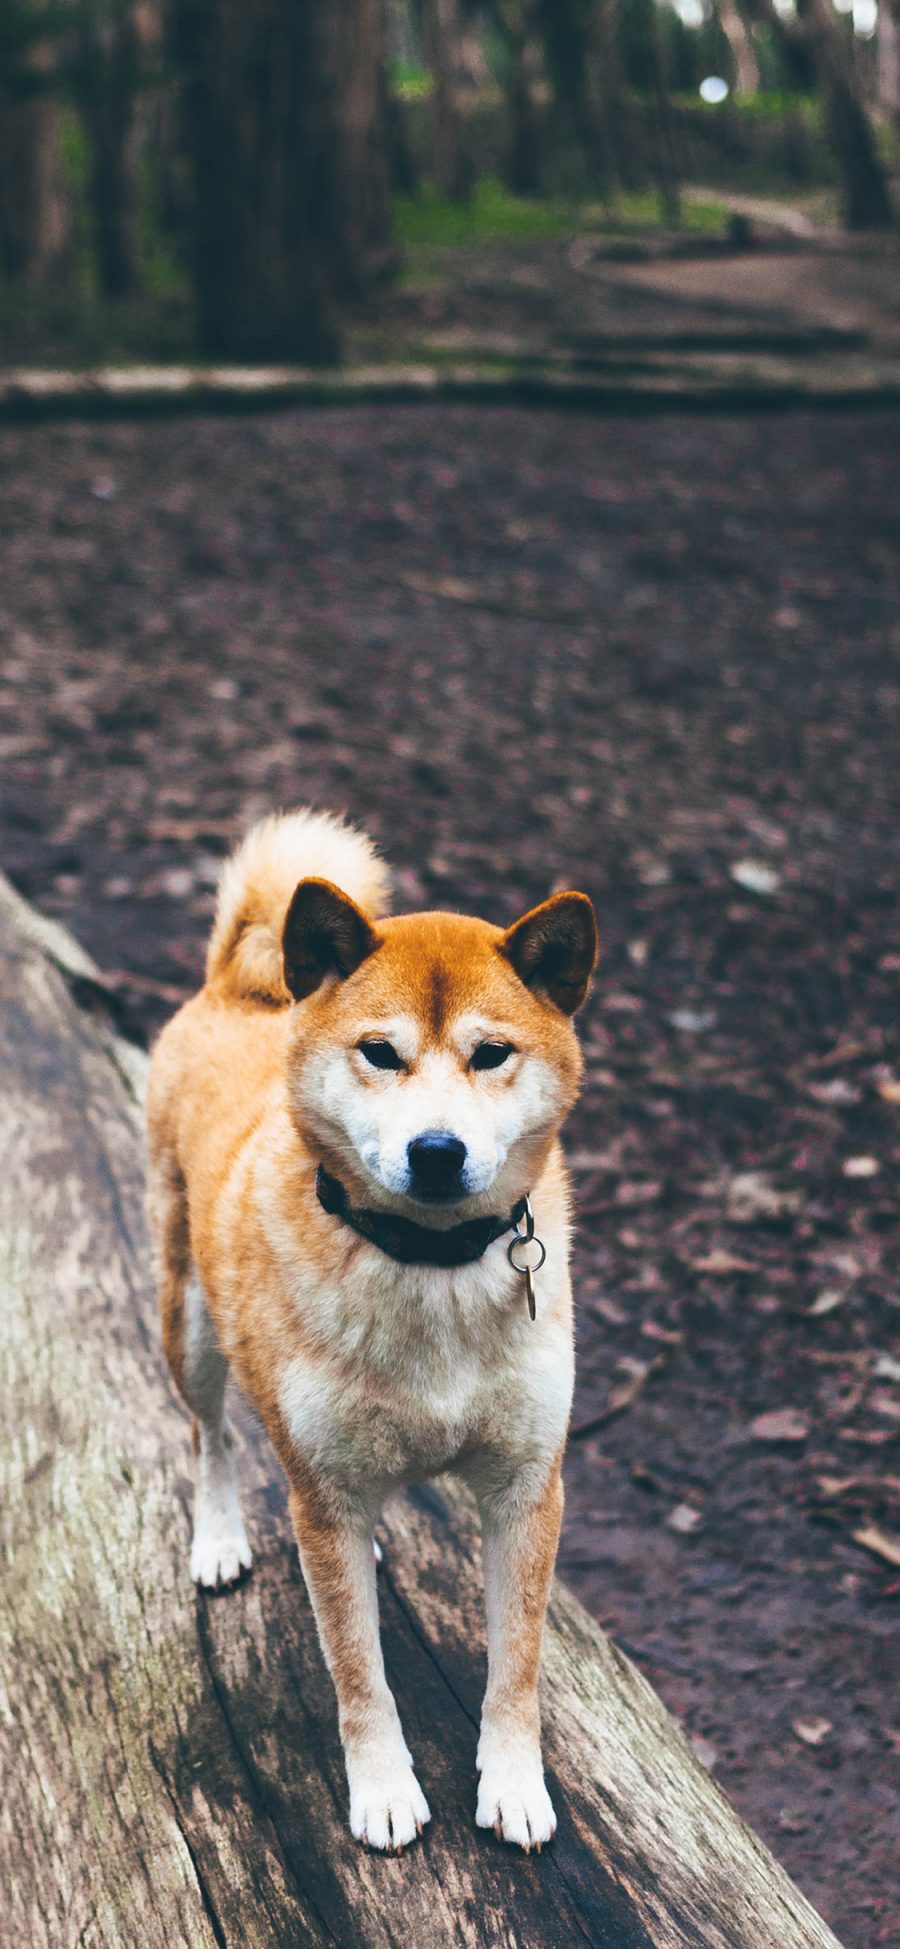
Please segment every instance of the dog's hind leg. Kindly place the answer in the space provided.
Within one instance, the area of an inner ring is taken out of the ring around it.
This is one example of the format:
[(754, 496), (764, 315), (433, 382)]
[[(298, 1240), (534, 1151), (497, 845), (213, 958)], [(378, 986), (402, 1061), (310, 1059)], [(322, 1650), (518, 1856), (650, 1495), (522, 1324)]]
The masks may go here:
[(232, 1438), (224, 1412), (224, 1395), (229, 1365), (220, 1348), (206, 1298), (191, 1257), (184, 1185), (175, 1166), (155, 1162), (151, 1174), (149, 1209), (157, 1263), (163, 1343), (172, 1376), (193, 1417), (192, 1437), (196, 1461), (196, 1488), (190, 1568), (194, 1581), (208, 1588), (233, 1585), (251, 1565), (252, 1558), (237, 1494)]
[(191, 1574), (195, 1582), (210, 1588), (235, 1584), (251, 1566), (252, 1558), (238, 1497), (233, 1454), (233, 1439), (224, 1411), (224, 1395), (229, 1365), (221, 1352), (201, 1283), (195, 1272), (188, 1282), (186, 1297), (182, 1391), (195, 1416), (192, 1433), (197, 1466), (193, 1537), (190, 1561)]

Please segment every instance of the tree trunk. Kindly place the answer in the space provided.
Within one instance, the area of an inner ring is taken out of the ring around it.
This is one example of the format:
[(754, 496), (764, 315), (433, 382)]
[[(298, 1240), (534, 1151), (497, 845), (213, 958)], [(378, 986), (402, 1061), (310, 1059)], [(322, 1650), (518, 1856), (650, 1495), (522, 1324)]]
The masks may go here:
[(681, 218), (680, 194), (675, 140), (668, 81), (668, 60), (660, 8), (655, 0), (633, 0), (633, 14), (641, 42), (646, 71), (652, 79), (653, 92), (650, 155), (652, 173), (658, 191), (662, 221), (672, 228), (677, 228)]
[(830, 139), (842, 177), (844, 221), (849, 229), (885, 229), (893, 226), (894, 214), (886, 173), (879, 158), (875, 133), (866, 111), (847, 28), (835, 13), (830, 0), (803, 0), (794, 23), (784, 20), (774, 0), (754, 0), (758, 11), (771, 27), (778, 41), (789, 50), (799, 44), (812, 59), (825, 109)]
[(386, 1949), (403, 1942), (421, 1949), (569, 1949), (840, 1949), (833, 1935), (733, 1810), (645, 1680), (559, 1585), (550, 1600), (544, 1659), (545, 1750), (561, 1820), (553, 1847), (527, 1858), (474, 1829), (475, 1748), (485, 1653), (479, 1547), (469, 1502), (458, 1487), (428, 1484), (394, 1500), (380, 1529), (385, 1552), (379, 1596), (386, 1665), (435, 1810), (426, 1841), (400, 1862), (371, 1857), (350, 1840), (335, 1708), (271, 1450), (254, 1419), (238, 1410), (237, 1449), (256, 1550), (252, 1583), (224, 1598), (196, 1592), (189, 1581), (189, 1432), (160, 1357), (145, 1219), (141, 1089), (147, 1061), (114, 1034), (100, 974), (59, 927), (41, 921), (0, 878), (0, 1469), (0, 1642), (3, 1646), (0, 1855), (4, 1940), (27, 1949)]
[(47, 285), (62, 275), (69, 257), (69, 211), (59, 147), (59, 114), (55, 103), (40, 96), (12, 99), (0, 93), (0, 257), (8, 274), (35, 286)]
[(732, 92), (738, 98), (755, 95), (760, 86), (760, 70), (751, 34), (737, 0), (715, 0), (719, 23), (730, 52), (732, 72)]
[[(608, 12), (609, 0), (596, 9), (590, 0), (536, 0), (536, 13), (556, 103), (570, 121), (594, 184), (607, 204), (612, 198), (618, 176), (610, 104), (595, 92), (595, 54), (599, 53), (603, 65), (604, 49), (609, 47)], [(608, 91), (609, 64), (605, 66), (604, 96)]]
[(389, 136), (385, 104), (385, 37), (384, 0), (331, 0), (317, 8), (313, 0), (323, 85), (332, 102), (335, 126), (326, 166), (335, 173), (330, 193), (335, 220), (332, 234), (334, 284), (338, 295), (357, 299), (385, 272), (394, 257), (389, 206), (390, 175)]
[(543, 140), (542, 120), (534, 92), (534, 45), (530, 30), (532, 24), (527, 0), (500, 0), (497, 16), (506, 44), (507, 59), (506, 90), (508, 125), (506, 180), (512, 193), (525, 197), (538, 197), (542, 189)]
[(844, 216), (848, 229), (887, 228), (892, 227), (894, 216), (886, 173), (878, 156), (876, 136), (865, 105), (854, 56), (851, 25), (836, 17), (830, 0), (806, 0), (800, 9), (800, 18), (809, 34), (826, 104), (832, 141), (842, 166), (844, 181)]
[(383, 106), (390, 189), (402, 195), (413, 196), (419, 194), (420, 184), (417, 164), (410, 141), (403, 106), (390, 86), (386, 65), (383, 71)]
[(832, 141), (840, 162), (843, 176), (843, 210), (846, 227), (851, 230), (886, 229), (893, 227), (894, 214), (886, 175), (878, 156), (872, 129), (858, 90), (848, 73), (835, 70), (822, 80)]
[(657, 178), (663, 221), (671, 228), (677, 228), (681, 221), (681, 201), (676, 148), (669, 84), (668, 58), (660, 7), (652, 0), (652, 43), (656, 128)]
[(900, 25), (897, 18), (896, 0), (879, 0), (877, 34), (878, 105), (881, 116), (890, 124), (896, 124), (900, 115)]
[(60, 278), (68, 268), (70, 257), (70, 211), (60, 146), (60, 112), (50, 94), (55, 60), (54, 44), (40, 35), (40, 15), (46, 8), (36, 8), (33, 15), (33, 35), (14, 65), (0, 71), (0, 258), (8, 274), (39, 287)]
[(136, 290), (140, 282), (137, 218), (137, 143), (135, 100), (140, 74), (140, 43), (132, 0), (115, 0), (111, 6), (103, 0), (83, 0), (78, 22), (77, 90), (80, 112), (89, 146), (88, 193), (93, 224), (98, 288), (104, 297), (118, 301)]
[(466, 202), (472, 194), (473, 170), (466, 146), (458, 89), (458, 58), (459, 24), (457, 0), (423, 0), (423, 20), (426, 60), (432, 80), (431, 111), (434, 180), (439, 195), (451, 201)]
[(635, 153), (638, 137), (634, 116), (626, 103), (619, 40), (619, 0), (600, 0), (593, 10), (591, 43), (592, 47), (592, 70), (599, 114), (604, 134), (604, 142), (613, 185), (628, 189), (640, 187), (643, 177), (640, 159)]
[(336, 356), (335, 297), (360, 294), (388, 258), (389, 238), (387, 141), (383, 100), (382, 0), (336, 0), (326, 7), (313, 0), (174, 0), (177, 57), (182, 70), (185, 143), (192, 171), (191, 249), (199, 347), (207, 355), (245, 360), (326, 360)]

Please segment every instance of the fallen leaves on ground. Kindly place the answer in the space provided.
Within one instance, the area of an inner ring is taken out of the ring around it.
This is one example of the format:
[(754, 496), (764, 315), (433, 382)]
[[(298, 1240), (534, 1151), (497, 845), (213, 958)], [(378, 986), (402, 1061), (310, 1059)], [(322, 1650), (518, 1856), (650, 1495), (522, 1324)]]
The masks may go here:
[(764, 1171), (747, 1171), (735, 1174), (728, 1183), (726, 1190), (727, 1213), (730, 1220), (737, 1224), (751, 1224), (760, 1219), (773, 1220), (796, 1214), (802, 1207), (803, 1199), (800, 1191), (790, 1191), (776, 1186)]
[(732, 879), (743, 888), (761, 895), (769, 896), (778, 891), (781, 885), (781, 875), (765, 863), (751, 859), (743, 859), (732, 863), (730, 870)]
[(676, 1347), (684, 1344), (685, 1336), (682, 1331), (665, 1327), (655, 1320), (649, 1319), (642, 1322), (641, 1327), (642, 1336), (661, 1343), (667, 1346)]
[(691, 1269), (697, 1273), (710, 1276), (723, 1277), (740, 1274), (749, 1274), (759, 1270), (755, 1262), (742, 1258), (723, 1249), (716, 1249), (700, 1257), (690, 1261)]
[(629, 1371), (628, 1378), (611, 1392), (603, 1409), (587, 1421), (574, 1426), (570, 1432), (572, 1439), (580, 1439), (596, 1431), (631, 1406), (651, 1376), (666, 1364), (667, 1354), (660, 1353), (648, 1361), (629, 1360), (620, 1362), (620, 1367), (626, 1367)]
[(675, 1028), (687, 1034), (700, 1034), (715, 1027), (717, 1020), (717, 1012), (713, 1009), (693, 1009), (685, 1007), (670, 1011), (668, 1019)]
[(847, 1040), (841, 1042), (817, 1059), (816, 1066), (820, 1068), (838, 1067), (857, 1060), (867, 1053), (867, 1044), (860, 1039)]
[(818, 1083), (807, 1084), (807, 1093), (815, 1101), (829, 1106), (846, 1107), (858, 1104), (861, 1099), (861, 1090), (842, 1077), (834, 1077)]
[(859, 1471), (843, 1476), (827, 1473), (817, 1474), (809, 1491), (809, 1501), (817, 1518), (845, 1532), (857, 1545), (893, 1569), (900, 1566), (900, 1535), (881, 1526), (884, 1520), (891, 1524), (900, 1523), (900, 1475)]
[(815, 1747), (821, 1745), (833, 1729), (832, 1722), (823, 1717), (799, 1718), (793, 1721), (793, 1729), (796, 1735), (804, 1744)]
[(803, 1834), (807, 1831), (810, 1824), (809, 1816), (802, 1807), (787, 1807), (780, 1810), (777, 1817), (779, 1829), (789, 1834)]
[(872, 1412), (891, 1420), (900, 1421), (900, 1400), (885, 1389), (874, 1389), (870, 1395), (868, 1404)]
[(806, 1440), (810, 1431), (810, 1422), (807, 1415), (792, 1406), (764, 1412), (755, 1417), (750, 1425), (750, 1431), (755, 1439), (766, 1442), (801, 1442)]
[(893, 1567), (900, 1568), (900, 1535), (890, 1535), (873, 1524), (852, 1532), (853, 1539), (857, 1544)]
[(879, 1160), (872, 1156), (863, 1154), (847, 1158), (844, 1162), (842, 1167), (843, 1175), (848, 1178), (862, 1180), (871, 1178), (878, 1174), (881, 1168)]
[(689, 1504), (680, 1503), (672, 1509), (666, 1519), (666, 1527), (679, 1534), (688, 1535), (693, 1533), (700, 1525), (702, 1521), (701, 1513)]
[(845, 1290), (837, 1288), (825, 1288), (817, 1296), (808, 1309), (808, 1315), (812, 1317), (820, 1317), (828, 1315), (844, 1303), (848, 1296)]
[(615, 1205), (625, 1208), (635, 1207), (654, 1202), (661, 1196), (662, 1186), (656, 1181), (622, 1180), (617, 1187), (615, 1195)]

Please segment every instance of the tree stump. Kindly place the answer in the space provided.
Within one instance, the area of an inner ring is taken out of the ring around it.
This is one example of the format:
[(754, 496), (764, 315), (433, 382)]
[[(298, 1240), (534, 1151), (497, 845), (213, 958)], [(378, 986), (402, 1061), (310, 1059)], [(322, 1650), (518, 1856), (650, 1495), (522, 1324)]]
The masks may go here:
[(0, 1588), (0, 1865), (4, 1941), (30, 1949), (320, 1949), (389, 1949), (392, 1944), (494, 1949), (695, 1949), (839, 1949), (836, 1940), (726, 1801), (650, 1688), (564, 1590), (556, 1586), (548, 1628), (543, 1691), (548, 1772), (560, 1819), (557, 1841), (540, 1856), (525, 1857), (474, 1829), (474, 1762), (485, 1662), (477, 1541), (469, 1506), (458, 1488), (425, 1486), (385, 1515), (380, 1590), (387, 1668), (435, 1817), (423, 1840), (400, 1859), (367, 1853), (350, 1838), (335, 1709), (287, 1519), (284, 1488), (267, 1442), (245, 1413), (239, 1425), (241, 1471), (256, 1567), (248, 1584), (223, 1598), (197, 1595), (189, 1579), (190, 1440), (159, 1351), (144, 1218), (141, 1095), (144, 1058), (118, 1036), (100, 974), (62, 930), (39, 919), (0, 878), (0, 1267), (2, 1330), (4, 1576)]

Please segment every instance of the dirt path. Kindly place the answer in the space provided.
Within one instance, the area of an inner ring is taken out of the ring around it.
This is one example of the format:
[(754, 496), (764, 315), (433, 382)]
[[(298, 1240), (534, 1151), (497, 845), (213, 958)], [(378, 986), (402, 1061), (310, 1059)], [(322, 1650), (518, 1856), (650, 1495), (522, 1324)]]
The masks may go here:
[(5, 568), (0, 597), (0, 860), (27, 895), (65, 919), (118, 982), (123, 1004), (150, 1029), (197, 980), (218, 860), (255, 813), (306, 796), (369, 821), (398, 865), (400, 902), (459, 904), (505, 920), (560, 879), (594, 891), (606, 944), (602, 974), (584, 1023), (588, 1087), (570, 1133), (579, 1209), (580, 1369), (562, 1569), (581, 1596), (638, 1659), (734, 1796), (851, 1949), (895, 1944), (900, 1936), (900, 1565), (876, 1554), (900, 1534), (898, 871), (900, 849), (897, 499), (900, 416), (620, 421), (465, 409), (383, 410), (0, 433), (0, 510)]
[(593, 233), (505, 246), (485, 243), (417, 255), (402, 286), (389, 287), (349, 334), (348, 351), (363, 358), (469, 352), (492, 345), (508, 356), (516, 350), (591, 358), (630, 355), (636, 371), (648, 353), (683, 373), (685, 352), (710, 375), (740, 353), (740, 369), (748, 379), (775, 350), (792, 370), (823, 381), (858, 378), (875, 368), (885, 376), (896, 373), (900, 359), (900, 247), (895, 239), (849, 238), (831, 232), (790, 239), (777, 227), (758, 222), (754, 246), (743, 250), (725, 248), (722, 237), (654, 234), (619, 238)]

